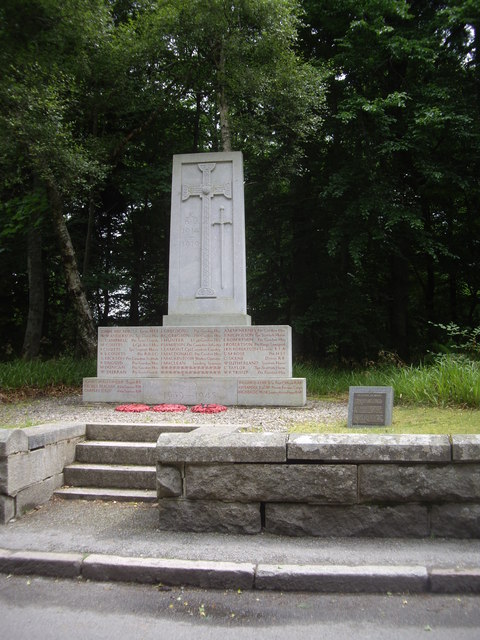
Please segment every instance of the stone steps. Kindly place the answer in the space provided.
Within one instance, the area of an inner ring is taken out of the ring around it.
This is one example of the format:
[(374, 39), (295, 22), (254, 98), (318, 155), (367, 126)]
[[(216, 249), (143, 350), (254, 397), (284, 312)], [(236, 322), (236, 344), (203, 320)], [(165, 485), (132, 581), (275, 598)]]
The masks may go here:
[(125, 423), (121, 424), (86, 424), (86, 434), (87, 440), (91, 440), (100, 441), (100, 440), (126, 442), (148, 442), (152, 443), (156, 442), (161, 433), (182, 432), (189, 432), (197, 428), (193, 425), (181, 424), (162, 424)]
[(190, 425), (166, 424), (161, 425), (151, 424), (134, 424), (88, 424), (86, 430), (86, 440), (77, 444), (75, 462), (64, 468), (64, 478), (65, 486), (55, 492), (56, 496), (66, 499), (104, 500), (145, 502), (156, 501), (156, 442), (161, 432), (187, 432), (195, 428)]
[(99, 464), (122, 465), (139, 465), (156, 466), (156, 442), (130, 442), (108, 441), (104, 440), (102, 441), (87, 441), (77, 444), (76, 451), (76, 461), (79, 462)]
[(99, 500), (106, 501), (129, 502), (157, 502), (157, 494), (155, 490), (143, 489), (132, 489), (88, 487), (63, 487), (55, 492), (56, 496), (66, 499)]
[(156, 485), (156, 471), (155, 466), (133, 465), (118, 465), (106, 464), (84, 463), (75, 462), (64, 469), (64, 480), (65, 484), (70, 486), (128, 488), (155, 489)]

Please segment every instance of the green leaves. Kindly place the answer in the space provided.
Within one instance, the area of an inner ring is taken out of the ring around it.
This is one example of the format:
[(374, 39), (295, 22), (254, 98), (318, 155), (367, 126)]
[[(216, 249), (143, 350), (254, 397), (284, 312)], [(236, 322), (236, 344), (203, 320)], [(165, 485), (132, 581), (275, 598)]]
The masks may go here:
[(41, 216), (46, 213), (48, 206), (46, 194), (44, 190), (39, 189), (21, 196), (12, 198), (1, 205), (3, 224), (0, 228), (0, 237), (7, 239), (12, 238), (19, 233), (23, 233), (32, 224), (40, 225), (41, 221)]

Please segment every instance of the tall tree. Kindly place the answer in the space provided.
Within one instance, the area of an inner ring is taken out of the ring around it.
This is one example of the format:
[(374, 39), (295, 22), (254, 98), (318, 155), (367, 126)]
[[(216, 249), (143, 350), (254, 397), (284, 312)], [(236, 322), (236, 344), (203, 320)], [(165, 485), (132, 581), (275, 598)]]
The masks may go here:
[[(465, 150), (474, 166), (478, 163), (478, 109), (473, 103), (470, 83), (475, 76), (474, 47), (478, 9), (471, 3), (394, 0), (353, 2), (349, 0), (312, 2), (305, 0), (309, 28), (302, 32), (307, 54), (329, 62), (331, 70), (328, 86), (328, 108), (323, 139), (311, 147), (309, 158), (310, 186), (317, 195), (318, 214), (314, 224), (320, 221), (327, 252), (320, 248), (325, 260), (320, 267), (334, 273), (339, 295), (333, 297), (332, 281), (318, 286), (310, 304), (305, 300), (303, 325), (308, 317), (310, 329), (331, 337), (323, 349), (337, 349), (338, 354), (368, 355), (385, 346), (408, 358), (412, 348), (424, 351), (429, 321), (446, 317), (440, 283), (445, 262), (460, 266), (465, 249), (452, 245), (444, 232), (453, 218), (453, 237), (478, 219), (478, 207), (473, 205), (470, 216), (458, 215), (460, 201), (475, 201), (479, 183), (469, 179)], [(459, 279), (453, 288), (458, 292), (462, 285)]]
[(28, 0), (20, 4), (12, 0), (5, 0), (0, 10), (2, 50), (1, 61), (4, 72), (0, 86), (2, 136), (0, 141), (1, 155), (10, 189), (25, 190), (32, 183), (45, 185), (49, 204), (49, 218), (56, 235), (64, 267), (65, 277), (75, 311), (81, 350), (87, 355), (94, 355), (96, 339), (92, 316), (79, 275), (75, 254), (65, 219), (69, 206), (82, 194), (89, 182), (100, 179), (103, 171), (101, 161), (89, 146), (89, 141), (77, 132), (76, 109), (82, 89), (82, 78), (88, 73), (89, 53), (94, 51), (99, 39), (107, 36), (108, 14), (102, 0), (83, 2), (71, 0), (59, 4), (50, 0)]

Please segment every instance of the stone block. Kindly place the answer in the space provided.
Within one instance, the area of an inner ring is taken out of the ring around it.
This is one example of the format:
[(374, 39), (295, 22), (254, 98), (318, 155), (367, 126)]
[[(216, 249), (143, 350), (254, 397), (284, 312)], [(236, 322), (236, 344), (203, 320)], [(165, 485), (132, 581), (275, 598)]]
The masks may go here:
[(28, 439), (23, 429), (0, 429), (0, 458), (4, 458), (12, 454), (28, 450)]
[(431, 569), (429, 573), (430, 581), (430, 590), (434, 593), (480, 593), (480, 568), (476, 567), (474, 568), (437, 568)]
[(44, 480), (19, 491), (16, 496), (16, 513), (17, 517), (22, 515), (27, 511), (47, 502), (52, 496), (55, 490), (63, 485), (63, 473), (59, 473)]
[(15, 517), (15, 499), (10, 496), (0, 495), (0, 524), (5, 524)]
[(448, 435), (380, 435), (351, 433), (353, 434), (291, 434), (288, 439), (287, 450), (288, 460), (340, 461), (359, 462), (446, 462), (451, 461), (451, 449)]
[(93, 554), (86, 557), (82, 567), (82, 576), (86, 579), (104, 581), (115, 581), (136, 582), (150, 584), (163, 584), (175, 586), (186, 585), (205, 589), (209, 588), (220, 589), (252, 589), (254, 579), (254, 565), (246, 563), (221, 562), (198, 560), (189, 560), (154, 558), (123, 557)]
[(157, 492), (158, 498), (173, 497), (183, 496), (183, 485), (182, 472), (180, 468), (166, 465), (164, 464), (157, 464)]
[[(8, 458), (2, 458), (4, 459), (0, 459), (0, 491), (2, 491), (2, 487), (6, 487), (8, 483)], [(4, 493), (7, 494), (8, 492), (4, 489)]]
[(286, 447), (287, 435), (282, 433), (257, 433), (253, 432), (233, 433), (210, 433), (203, 431), (202, 433), (194, 432), (187, 434), (161, 434), (157, 442), (157, 459), (161, 462), (195, 462), (199, 463), (210, 462), (226, 463), (231, 462), (286, 462)]
[(276, 565), (258, 564), (254, 588), (287, 591), (306, 591), (330, 593), (353, 593), (404, 592), (416, 593), (428, 591), (428, 576), (426, 568), (421, 566), (368, 566), (314, 565), (307, 566), (297, 565)]
[(168, 315), (238, 314), (242, 316), (246, 314), (246, 283), (243, 160), (241, 152), (211, 152), (199, 154), (183, 154), (173, 156), (171, 216), (168, 309)]
[(427, 506), (413, 504), (409, 505), (383, 506), (372, 505), (334, 506), (299, 504), (277, 504), (273, 503), (265, 505), (265, 530), (270, 533), (281, 535), (298, 536), (347, 537), (424, 537), (429, 535), (429, 529), (428, 510)]
[(243, 503), (199, 500), (171, 499), (160, 499), (159, 504), (159, 526), (161, 530), (175, 531), (210, 532), (248, 534), (255, 534), (261, 531), (260, 503)]
[(0, 572), (18, 575), (28, 575), (33, 574), (50, 577), (69, 578), (78, 577), (80, 574), (80, 570), (83, 554), (34, 551), (11, 551), (13, 552), (0, 553)]
[(57, 425), (55, 424), (46, 424), (25, 428), (24, 431), (28, 439), (28, 448), (31, 450), (47, 446), (65, 440), (80, 439), (84, 437), (86, 431), (85, 424), (74, 423)]
[(55, 476), (63, 471), (64, 466), (73, 462), (75, 455), (76, 440), (65, 440), (58, 443), (28, 452), (22, 452), (11, 455), (8, 459), (8, 463), (3, 466), (7, 461), (0, 462), (0, 492), (10, 495), (14, 495), (24, 488), (42, 481), (51, 476)]
[(417, 501), (475, 501), (480, 499), (480, 465), (471, 464), (429, 465), (372, 465), (366, 464), (359, 467), (359, 491), (360, 501), (386, 501), (390, 502)]
[(431, 509), (431, 534), (441, 537), (464, 538), (480, 538), (480, 504), (455, 504), (449, 504), (433, 505)]
[(465, 462), (475, 462), (480, 461), (480, 434), (470, 434), (466, 435), (452, 435), (451, 439), (452, 441), (452, 453), (454, 461)]
[(257, 464), (211, 465), (199, 466), (187, 464), (185, 469), (186, 495), (189, 499), (202, 500), (222, 500), (236, 502), (295, 502), (318, 503), (355, 503), (357, 495), (357, 468), (353, 465), (299, 465)]

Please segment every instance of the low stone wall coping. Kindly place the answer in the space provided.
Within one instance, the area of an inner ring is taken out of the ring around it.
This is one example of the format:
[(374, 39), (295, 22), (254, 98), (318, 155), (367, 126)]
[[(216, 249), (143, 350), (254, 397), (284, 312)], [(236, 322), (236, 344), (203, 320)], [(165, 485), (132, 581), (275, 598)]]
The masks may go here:
[(158, 461), (162, 463), (173, 462), (194, 462), (198, 463), (211, 462), (255, 462), (259, 463), (268, 462), (286, 462), (286, 453), (287, 433), (263, 433), (241, 432), (215, 434), (206, 432), (201, 433), (197, 431), (189, 434), (161, 434), (157, 442)]
[(452, 435), (452, 456), (454, 461), (470, 462), (471, 461), (480, 461), (480, 434), (470, 434), (466, 435)]
[(451, 461), (451, 448), (450, 441), (447, 435), (369, 434), (291, 434), (288, 439), (287, 452), (287, 460), (336, 461), (361, 462), (370, 461), (393, 462), (447, 462)]
[(45, 424), (17, 429), (0, 429), (0, 458), (4, 458), (17, 453), (25, 452), (41, 448), (64, 440), (68, 440), (85, 436), (86, 430), (85, 424), (72, 423), (70, 424)]
[(162, 463), (253, 462), (299, 462), (398, 463), (439, 463), (480, 461), (480, 435), (463, 435), (385, 434), (307, 434), (267, 433), (252, 431), (237, 425), (221, 425), (221, 428), (201, 427), (187, 433), (165, 433), (160, 435), (157, 441), (158, 461)]
[(28, 451), (28, 438), (24, 429), (0, 429), (0, 458), (4, 458), (12, 454), (20, 452)]
[(63, 440), (67, 440), (79, 437), (84, 437), (86, 432), (86, 428), (85, 424), (74, 423), (66, 424), (44, 424), (26, 428), (24, 430), (28, 439), (28, 447), (30, 450), (35, 449), (59, 442)]

